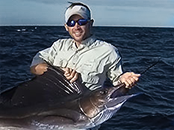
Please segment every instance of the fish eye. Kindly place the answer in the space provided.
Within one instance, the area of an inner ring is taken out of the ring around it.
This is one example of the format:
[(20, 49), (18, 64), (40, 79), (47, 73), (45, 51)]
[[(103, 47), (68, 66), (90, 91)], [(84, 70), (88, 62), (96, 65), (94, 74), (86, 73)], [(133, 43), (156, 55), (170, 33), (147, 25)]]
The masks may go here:
[(109, 92), (106, 90), (102, 91), (100, 91), (100, 94), (103, 95), (107, 94)]

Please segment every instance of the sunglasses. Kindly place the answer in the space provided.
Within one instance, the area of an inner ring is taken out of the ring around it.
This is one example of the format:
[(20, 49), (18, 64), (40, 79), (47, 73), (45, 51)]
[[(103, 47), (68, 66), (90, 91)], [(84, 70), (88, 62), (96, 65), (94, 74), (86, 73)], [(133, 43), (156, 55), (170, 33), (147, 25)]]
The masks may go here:
[(80, 19), (76, 21), (72, 20), (67, 22), (66, 24), (70, 27), (74, 27), (77, 22), (78, 24), (78, 25), (82, 26), (87, 24), (89, 22), (87, 21), (91, 21), (87, 19)]

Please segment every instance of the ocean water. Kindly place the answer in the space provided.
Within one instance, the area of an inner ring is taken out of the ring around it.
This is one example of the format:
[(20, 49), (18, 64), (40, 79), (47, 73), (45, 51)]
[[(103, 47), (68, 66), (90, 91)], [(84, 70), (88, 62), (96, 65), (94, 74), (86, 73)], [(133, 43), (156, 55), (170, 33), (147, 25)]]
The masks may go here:
[[(97, 38), (109, 42), (118, 48), (123, 58), (123, 71), (132, 71), (137, 73), (141, 73), (151, 65), (157, 62), (157, 64), (146, 71), (141, 77), (139, 81), (134, 88), (130, 90), (133, 93), (142, 93), (142, 94), (129, 100), (116, 114), (114, 117), (102, 124), (100, 130), (174, 130), (174, 28), (157, 28), (111, 27), (94, 27), (93, 31)], [(13, 87), (20, 83), (33, 77), (29, 70), (30, 65), (32, 58), (38, 51), (51, 46), (54, 41), (61, 38), (68, 38), (69, 36), (63, 27), (51, 26), (13, 26), (9, 26), (5, 27), (0, 27), (0, 87), (1, 91), (8, 88)]]

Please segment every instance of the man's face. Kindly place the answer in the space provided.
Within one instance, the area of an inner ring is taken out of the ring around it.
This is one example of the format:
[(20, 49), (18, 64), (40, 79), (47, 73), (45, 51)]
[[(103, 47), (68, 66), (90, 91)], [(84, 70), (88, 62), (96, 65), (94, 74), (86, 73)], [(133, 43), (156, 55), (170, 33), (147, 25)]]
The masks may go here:
[[(76, 23), (74, 27), (69, 27), (66, 23), (65, 26), (66, 30), (67, 30), (73, 39), (75, 40), (76, 44), (80, 44), (80, 43), (91, 35), (91, 33), (92, 21), (90, 21), (85, 25), (81, 25), (83, 26), (78, 25), (78, 23)], [(71, 16), (69, 20), (72, 21), (70, 20), (79, 21), (77, 20), (82, 19), (82, 17), (78, 15), (75, 15)]]

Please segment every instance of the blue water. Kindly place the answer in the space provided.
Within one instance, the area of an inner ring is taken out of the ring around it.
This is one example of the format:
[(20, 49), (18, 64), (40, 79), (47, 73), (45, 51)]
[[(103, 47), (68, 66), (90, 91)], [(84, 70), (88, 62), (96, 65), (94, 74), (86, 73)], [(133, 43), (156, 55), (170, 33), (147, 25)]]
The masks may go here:
[[(100, 130), (163, 130), (174, 130), (174, 29), (170, 28), (144, 28), (122, 27), (95, 27), (93, 31), (98, 39), (104, 40), (112, 44), (118, 48), (123, 58), (123, 67), (124, 71), (132, 71), (139, 73), (143, 71), (155, 62), (159, 62), (142, 75), (138, 83), (131, 91), (133, 93), (141, 92), (142, 94), (128, 101), (116, 114), (113, 118), (102, 124)], [(63, 27), (46, 27), (37, 26), (39, 27), (28, 26), (30, 27), (22, 26), (18, 27), (10, 26), (7, 27), (0, 27), (0, 89), (3, 90), (7, 88), (15, 86), (21, 82), (29, 79), (34, 76), (29, 73), (29, 68), (32, 58), (38, 51), (51, 46), (53, 42), (60, 38), (70, 37)]]

